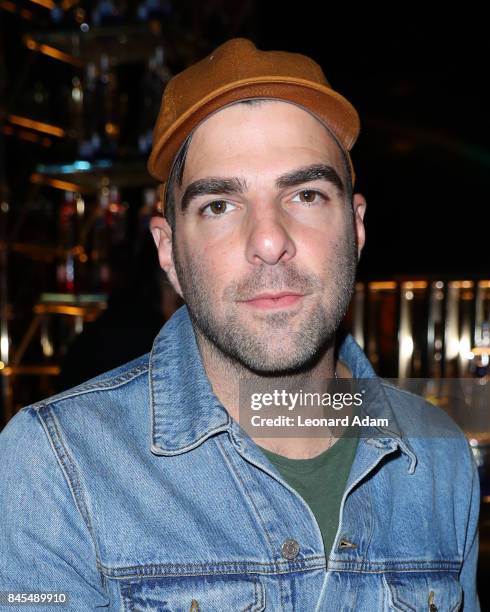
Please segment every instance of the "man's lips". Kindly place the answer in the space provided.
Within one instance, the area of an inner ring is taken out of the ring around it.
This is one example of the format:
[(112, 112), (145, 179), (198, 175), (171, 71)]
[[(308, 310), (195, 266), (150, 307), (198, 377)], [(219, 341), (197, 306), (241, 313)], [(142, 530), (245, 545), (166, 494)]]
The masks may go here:
[(304, 295), (298, 292), (286, 291), (280, 292), (268, 292), (259, 294), (247, 300), (243, 300), (240, 302), (256, 308), (269, 309), (274, 309), (287, 307), (298, 303)]

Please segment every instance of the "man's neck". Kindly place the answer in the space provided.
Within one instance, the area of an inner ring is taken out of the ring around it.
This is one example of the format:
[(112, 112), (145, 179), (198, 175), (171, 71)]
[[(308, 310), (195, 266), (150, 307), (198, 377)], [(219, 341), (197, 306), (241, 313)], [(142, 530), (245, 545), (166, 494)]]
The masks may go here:
[[(214, 392), (217, 397), (233, 419), (239, 422), (239, 413), (240, 381), (246, 380), (252, 386), (266, 378), (250, 370), (235, 360), (230, 359), (220, 351), (195, 329), (197, 342), (205, 370)], [(313, 457), (329, 448), (336, 442), (337, 438), (327, 435), (320, 438), (267, 438), (263, 437), (253, 438), (258, 445), (283, 456), (300, 459)], [(321, 358), (307, 371), (296, 374), (288, 375), (288, 381), (293, 385), (297, 383), (299, 389), (305, 380), (334, 378), (335, 372), (339, 378), (351, 378), (352, 374), (345, 364), (339, 361), (334, 364), (334, 340), (325, 351)]]

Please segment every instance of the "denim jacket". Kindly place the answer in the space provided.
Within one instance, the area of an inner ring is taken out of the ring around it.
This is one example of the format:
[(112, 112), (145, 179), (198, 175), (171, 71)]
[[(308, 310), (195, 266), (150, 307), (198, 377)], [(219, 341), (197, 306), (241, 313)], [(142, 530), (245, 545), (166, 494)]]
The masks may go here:
[[(331, 551), (324, 551), (320, 529), (308, 505), (280, 476), (257, 446), (217, 400), (205, 373), (187, 309), (184, 305), (162, 328), (149, 354), (75, 388), (22, 409), (0, 434), (0, 593), (66, 593), (67, 605), (53, 605), (48, 609), (150, 611), (373, 611), (479, 611), (475, 584), (478, 544), (479, 480), (470, 447), (461, 431), (444, 412), (421, 398), (381, 380), (380, 410), (398, 423), (399, 435), (361, 437), (341, 503), (339, 526)], [(347, 334), (340, 347), (339, 357), (358, 379), (376, 376), (360, 346)], [(402, 433), (410, 420), (423, 420), (436, 412), (454, 436), (407, 439)]]

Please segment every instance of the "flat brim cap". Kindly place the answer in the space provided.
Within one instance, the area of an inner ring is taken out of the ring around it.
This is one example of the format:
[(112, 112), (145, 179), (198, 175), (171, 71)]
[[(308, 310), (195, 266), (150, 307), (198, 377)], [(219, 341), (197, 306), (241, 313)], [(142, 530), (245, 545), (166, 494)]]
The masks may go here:
[(147, 166), (149, 173), (160, 182), (166, 183), (179, 150), (187, 137), (199, 123), (218, 110), (238, 100), (257, 98), (270, 98), (294, 103), (313, 113), (325, 124), (346, 154), (348, 159), (354, 185), (355, 175), (349, 152), (355, 143), (360, 131), (359, 114), (349, 101), (331, 88), (320, 66), (310, 58), (301, 54), (279, 51), (260, 51), (250, 39), (236, 38), (225, 42), (209, 55), (176, 75), (169, 81), (163, 93), (160, 110), (153, 133), (153, 145)]

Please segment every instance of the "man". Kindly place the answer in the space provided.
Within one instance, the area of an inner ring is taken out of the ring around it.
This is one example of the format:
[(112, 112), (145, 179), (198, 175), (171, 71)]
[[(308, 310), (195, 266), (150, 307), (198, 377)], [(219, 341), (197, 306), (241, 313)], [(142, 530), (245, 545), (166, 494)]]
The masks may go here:
[[(0, 437), (2, 523), (0, 527), (0, 591), (66, 593), (71, 609), (235, 611), (240, 610), (479, 610), (475, 581), (478, 546), (479, 481), (470, 448), (459, 428), (442, 412), (420, 398), (377, 379), (367, 357), (349, 334), (342, 339), (336, 332), (352, 297), (357, 262), (364, 244), (365, 198), (352, 190), (355, 178), (349, 152), (359, 133), (358, 114), (349, 102), (331, 89), (318, 65), (302, 55), (257, 50), (249, 40), (234, 38), (176, 77), (166, 86), (148, 169), (162, 184), (162, 215), (152, 219), (151, 228), (162, 268), (186, 304), (162, 327), (150, 354), (62, 394), (26, 408), (14, 417)], [(374, 406), (390, 426), (370, 426), (362, 436), (329, 435), (292, 437), (249, 435), (243, 426), (241, 392), (271, 381), (291, 381), (293, 386), (325, 380), (369, 379), (377, 384)], [(407, 436), (418, 428), (428, 435)]]

